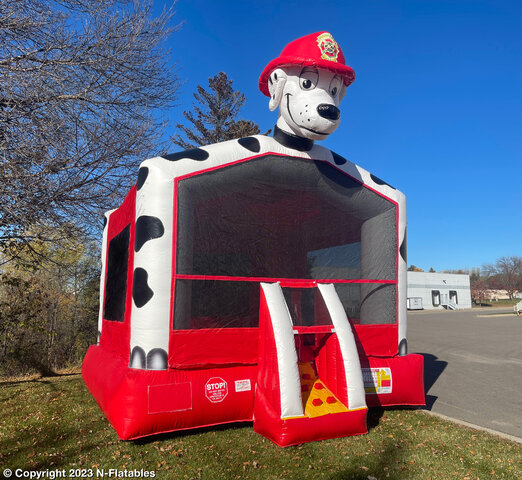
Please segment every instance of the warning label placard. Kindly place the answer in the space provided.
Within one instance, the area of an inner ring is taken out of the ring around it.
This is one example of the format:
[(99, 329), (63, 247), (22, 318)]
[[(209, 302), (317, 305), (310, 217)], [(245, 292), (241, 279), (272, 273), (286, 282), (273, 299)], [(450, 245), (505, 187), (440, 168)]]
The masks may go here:
[(365, 391), (366, 394), (377, 394), (392, 393), (392, 378), (391, 369), (386, 367), (382, 367), (380, 368), (362, 368), (363, 379)]
[(251, 391), (251, 384), (250, 379), (246, 379), (242, 380), (236, 380), (235, 383), (235, 391), (238, 392)]
[(223, 379), (219, 377), (212, 377), (206, 382), (205, 387), (205, 395), (209, 401), (213, 403), (217, 403), (221, 402), (225, 399), (228, 394), (228, 387), (227, 382)]

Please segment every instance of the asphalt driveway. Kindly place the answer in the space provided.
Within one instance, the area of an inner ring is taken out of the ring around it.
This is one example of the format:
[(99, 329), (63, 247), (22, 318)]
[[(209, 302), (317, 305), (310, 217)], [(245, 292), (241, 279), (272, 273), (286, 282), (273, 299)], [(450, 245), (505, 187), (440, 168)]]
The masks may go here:
[(431, 411), (517, 437), (522, 439), (522, 317), (516, 317), (510, 309), (481, 308), (461, 311), (421, 311), (408, 313), (408, 335), (409, 351), (423, 354), (425, 358), (425, 381), (427, 408)]

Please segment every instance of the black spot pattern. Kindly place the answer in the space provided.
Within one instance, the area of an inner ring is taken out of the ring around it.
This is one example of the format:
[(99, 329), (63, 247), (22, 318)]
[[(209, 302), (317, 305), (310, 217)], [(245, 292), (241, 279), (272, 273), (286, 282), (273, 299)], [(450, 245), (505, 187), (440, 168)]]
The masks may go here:
[(348, 162), (347, 161), (344, 157), (343, 157), (332, 151), (333, 158), (336, 165), (342, 165)]
[(146, 360), (146, 368), (150, 370), (162, 370), (167, 369), (167, 355), (166, 351), (160, 348), (155, 348), (150, 351), (147, 355)]
[(259, 140), (253, 137), (246, 137), (238, 140), (238, 143), (245, 148), (252, 152), (257, 153), (260, 151), (260, 144)]
[(138, 177), (136, 187), (137, 185), (137, 190), (140, 190), (144, 184), (148, 176), (149, 172), (149, 171), (148, 167), (141, 167), (138, 172)]
[(376, 183), (380, 185), (386, 185), (393, 189), (395, 189), (396, 188), (392, 186), (378, 177), (372, 174), (370, 174), (372, 180)]
[(199, 148), (195, 148), (181, 152), (166, 155), (161, 158), (171, 161), (176, 161), (182, 159), (190, 159), (198, 161), (202, 161), (209, 158), (209, 153), (204, 150)]
[(154, 239), (159, 238), (163, 236), (165, 231), (164, 227), (160, 219), (154, 216), (149, 216), (143, 215), (138, 218), (136, 222), (135, 243), (135, 251), (138, 252), (147, 241)]
[(130, 358), (129, 367), (134, 368), (138, 368), (145, 369), (146, 367), (146, 358), (144, 350), (141, 347), (138, 346), (134, 347), (131, 353)]
[(139, 267), (134, 270), (133, 287), (132, 294), (134, 302), (138, 308), (143, 307), (153, 297), (154, 293), (147, 283), (148, 278), (148, 274), (145, 269)]
[(400, 254), (405, 263), (407, 263), (407, 239), (406, 230), (405, 233), (404, 238), (402, 242), (399, 250), (400, 252)]
[(408, 347), (407, 340), (408, 339), (404, 338), (400, 341), (399, 346), (399, 354), (400, 356), (404, 356), (407, 355)]

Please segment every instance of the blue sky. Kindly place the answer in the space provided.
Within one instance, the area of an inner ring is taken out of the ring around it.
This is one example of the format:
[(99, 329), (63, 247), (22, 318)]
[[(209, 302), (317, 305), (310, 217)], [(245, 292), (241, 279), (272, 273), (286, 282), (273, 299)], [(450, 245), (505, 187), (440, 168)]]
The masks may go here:
[[(287, 43), (301, 36), (321, 30), (329, 31), (342, 48), (348, 64), (354, 68), (356, 77), (341, 106), (341, 126), (322, 144), (368, 170), (405, 193), (408, 206), (408, 263), (438, 270), (477, 267), (503, 256), (522, 254), (522, 1), (386, 1), (382, 0), (313, 2), (301, 1), (235, 1), (179, 0), (175, 7), (177, 22), (183, 22), (182, 28), (171, 37), (169, 45), (181, 79), (185, 81), (177, 107), (168, 115), (173, 123), (181, 120), (181, 113), (192, 106), (192, 94), (197, 84), (207, 85), (208, 78), (223, 70), (234, 82), (234, 87), (246, 94), (247, 102), (240, 116), (258, 123), (262, 131), (272, 128), (276, 120), (276, 112), (268, 112), (268, 99), (257, 89), (258, 78), (265, 65), (278, 55)], [(157, 8), (173, 2), (154, 0)]]

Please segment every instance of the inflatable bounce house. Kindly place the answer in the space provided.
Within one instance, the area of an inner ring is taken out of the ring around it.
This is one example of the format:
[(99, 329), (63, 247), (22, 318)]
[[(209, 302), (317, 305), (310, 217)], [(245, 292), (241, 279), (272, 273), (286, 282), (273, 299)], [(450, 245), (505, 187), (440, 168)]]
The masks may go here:
[(92, 394), (121, 439), (133, 439), (153, 434), (241, 421), (253, 421), (254, 430), (282, 446), (323, 439), (366, 433), (367, 406), (424, 405), (423, 356), (407, 353), (406, 326), (406, 215), (404, 195), (383, 181), (335, 153), (314, 143), (336, 130), (340, 120), (339, 105), (354, 76), (334, 38), (324, 31), (292, 41), (262, 72), (258, 86), (269, 99), (270, 110), (280, 109), (274, 136), (252, 136), (146, 160), (140, 166), (137, 182), (118, 209), (108, 212), (104, 229), (98, 342), (89, 349), (83, 364), (83, 377)]

